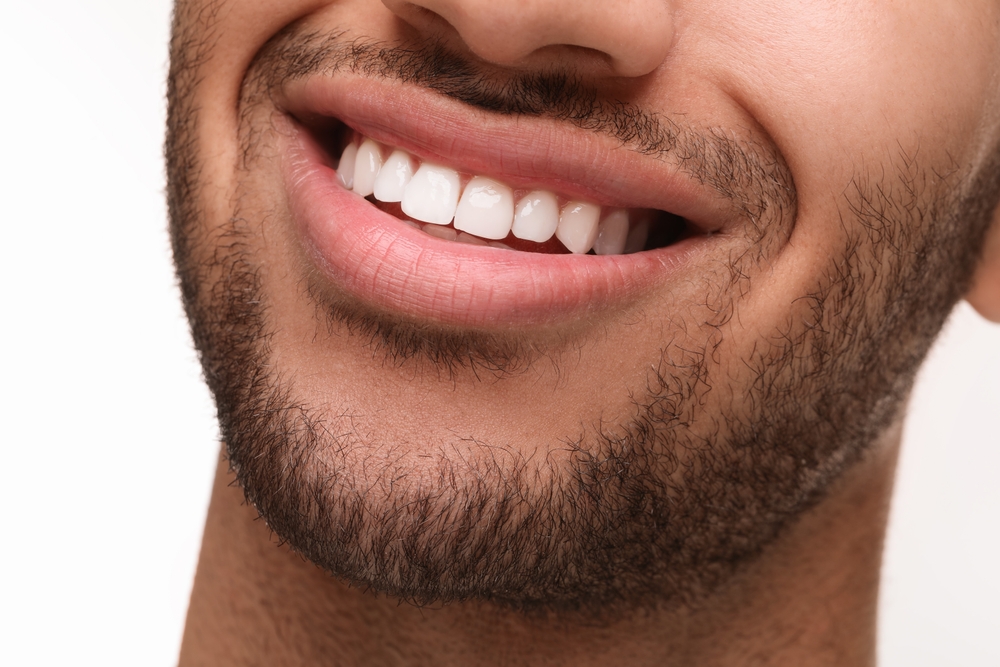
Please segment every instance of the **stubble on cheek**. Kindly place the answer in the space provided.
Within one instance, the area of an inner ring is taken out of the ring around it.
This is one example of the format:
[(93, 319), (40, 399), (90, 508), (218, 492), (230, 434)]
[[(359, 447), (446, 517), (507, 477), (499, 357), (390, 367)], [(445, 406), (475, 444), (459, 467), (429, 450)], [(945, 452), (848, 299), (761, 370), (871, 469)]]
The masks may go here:
[(279, 308), (301, 312), (320, 338), (339, 331), (394, 361), (459, 372), (476, 367), (504, 381), (517, 381), (542, 348), (520, 339), (441, 331), (431, 335), (346, 302), (323, 303), (297, 261), (274, 264), (289, 224), (281, 202), (257, 198), (273, 190), (266, 105), (244, 111), (244, 122), (264, 121), (243, 133), (242, 193), (222, 234), (210, 238), (198, 197), (205, 196), (193, 134), (198, 112), (184, 103), (184, 70), (173, 79), (169, 147), (172, 234), (187, 310), (218, 409), (230, 460), (249, 499), (277, 533), (309, 558), (339, 577), (418, 603), (481, 598), (518, 608), (577, 608), (605, 614), (616, 605), (643, 605), (705, 594), (762, 550), (789, 522), (822, 497), (824, 490), (895, 418), (930, 341), (967, 281), (998, 185), (988, 171), (943, 183), (903, 155), (881, 181), (862, 174), (841, 203), (842, 241), (838, 252), (816, 271), (814, 286), (790, 302), (788, 316), (757, 341), (737, 341), (740, 310), (754, 293), (753, 277), (766, 262), (760, 250), (780, 246), (789, 229), (760, 220), (743, 252), (712, 272), (688, 317), (670, 321), (677, 330), (650, 358), (646, 380), (631, 393), (629, 418), (609, 424), (596, 419), (548, 446), (553, 454), (533, 459), (508, 443), (465, 437), (422, 445), (425, 457), (415, 461), (405, 443), (386, 441), (371, 423), (361, 428), (351, 410), (335, 410), (302, 390), (302, 369), (279, 363), (281, 331), (288, 323), (274, 317)]

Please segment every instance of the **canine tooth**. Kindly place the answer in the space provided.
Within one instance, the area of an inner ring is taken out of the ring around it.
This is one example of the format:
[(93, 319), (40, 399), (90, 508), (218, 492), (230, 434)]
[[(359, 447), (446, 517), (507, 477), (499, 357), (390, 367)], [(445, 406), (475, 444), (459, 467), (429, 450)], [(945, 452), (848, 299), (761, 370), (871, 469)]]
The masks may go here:
[(484, 239), (500, 240), (506, 237), (510, 231), (514, 213), (513, 193), (509, 187), (485, 177), (475, 175), (466, 186), (455, 213), (454, 227)]
[(353, 191), (363, 197), (373, 194), (374, 183), (382, 165), (381, 151), (377, 143), (369, 139), (365, 139), (358, 150), (355, 165), (353, 184)]
[(390, 155), (384, 163), (374, 183), (374, 189), (373, 193), (376, 199), (383, 202), (401, 202), (405, 188), (412, 178), (414, 170), (414, 161), (408, 153), (397, 148)]
[(439, 225), (447, 225), (452, 221), (457, 207), (460, 184), (459, 176), (457, 172), (449, 168), (424, 162), (419, 167), (405, 188), (401, 202), (401, 207), (404, 213), (418, 220)]
[(629, 218), (626, 209), (614, 209), (601, 220), (598, 229), (598, 234), (593, 246), (596, 255), (608, 255), (621, 254), (625, 248), (629, 227)]
[(353, 142), (346, 146), (339, 161), (337, 171), (338, 176), (341, 183), (346, 189), (351, 189), (353, 185), (356, 159), (358, 148)]
[(490, 245), (488, 241), (484, 239), (465, 232), (457, 233), (456, 241), (460, 243), (465, 243), (473, 245), (484, 246)]
[(453, 228), (449, 227), (437, 226), (433, 224), (423, 226), (423, 231), (432, 236), (446, 240), (453, 241), (457, 240), (458, 233)]
[(587, 252), (592, 248), (598, 232), (598, 224), (601, 208), (593, 203), (577, 201), (570, 201), (561, 210), (555, 236), (573, 253), (582, 254)]
[(623, 252), (626, 254), (631, 254), (637, 252), (642, 251), (647, 241), (650, 224), (649, 216), (643, 216), (630, 230), (628, 234)]
[(542, 243), (549, 240), (556, 231), (559, 219), (559, 212), (558, 203), (555, 195), (548, 191), (538, 190), (530, 193), (519, 201), (516, 208), (512, 229), (514, 236), (521, 239)]

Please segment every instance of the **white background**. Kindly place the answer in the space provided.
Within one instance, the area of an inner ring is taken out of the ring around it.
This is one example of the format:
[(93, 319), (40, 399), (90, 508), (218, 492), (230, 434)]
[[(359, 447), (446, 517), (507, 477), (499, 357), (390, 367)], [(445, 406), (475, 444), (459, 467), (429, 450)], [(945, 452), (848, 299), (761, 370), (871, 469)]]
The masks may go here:
[[(0, 665), (173, 665), (176, 659), (217, 450), (213, 409), (202, 383), (177, 298), (166, 235), (161, 152), (169, 10), (168, 0), (52, 0), (33, 3), (9, 0), (0, 10), (4, 36), (0, 43), (0, 221), (0, 279), (3, 284), (0, 385)], [(1000, 328), (987, 324), (962, 305), (925, 368), (908, 425), (886, 557), (880, 634), (882, 666), (1000, 666), (1000, 487), (995, 480), (1000, 467)]]

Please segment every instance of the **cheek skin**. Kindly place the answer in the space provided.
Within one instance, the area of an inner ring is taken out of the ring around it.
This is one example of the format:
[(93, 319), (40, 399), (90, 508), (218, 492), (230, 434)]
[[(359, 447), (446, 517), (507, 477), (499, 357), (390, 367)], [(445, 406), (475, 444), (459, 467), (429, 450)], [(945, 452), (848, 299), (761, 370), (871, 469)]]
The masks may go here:
[[(186, 56), (179, 59), (197, 68), (198, 85), (192, 96), (193, 107), (197, 109), (200, 153), (209, 157), (202, 166), (201, 181), (212, 186), (204, 190), (199, 205), (216, 229), (229, 219), (236, 188), (233, 166), (239, 161), (239, 146), (236, 140), (239, 120), (236, 111), (245, 74), (253, 59), (267, 41), (284, 27), (306, 16), (322, 14), (324, 10), (335, 9), (345, 4), (323, 0), (218, 0), (214, 3), (203, 0), (178, 0), (175, 7), (173, 50)], [(361, 3), (352, 20), (370, 22), (376, 17), (385, 19), (389, 14), (380, 3)]]
[(826, 208), (859, 171), (919, 151), (923, 164), (942, 164), (953, 161), (961, 167), (975, 166), (983, 149), (980, 123), (995, 95), (992, 73), (997, 62), (996, 4), (961, 11), (957, 3), (916, 2), (902, 3), (759, 3), (749, 7), (742, 3), (713, 24), (704, 15), (689, 20), (712, 31), (692, 37), (693, 41), (710, 40), (714, 48), (702, 51), (717, 54), (709, 65), (710, 75), (759, 122), (777, 144), (795, 176), (800, 205)]
[(698, 62), (703, 76), (712, 80), (755, 119), (783, 153), (794, 177), (798, 196), (796, 224), (787, 246), (757, 280), (752, 298), (745, 306), (743, 324), (761, 333), (787, 315), (789, 299), (814, 287), (816, 268), (843, 252), (847, 236), (857, 232), (844, 195), (852, 191), (852, 180), (866, 174), (895, 187), (896, 171), (909, 158), (940, 173), (978, 169), (995, 144), (996, 126), (987, 110), (998, 103), (995, 71), (1000, 51), (997, 3), (950, 3), (928, 2), (884, 3), (761, 2), (693, 5), (685, 13), (686, 29), (678, 49), (690, 49), (690, 61)]
[(198, 205), (215, 231), (229, 219), (236, 186), (233, 167), (238, 161), (237, 127), (239, 119), (234, 111), (238, 106), (239, 93), (245, 73), (253, 57), (268, 39), (281, 27), (328, 4), (319, 0), (257, 0), (250, 2), (235, 0), (208, 3), (203, 0), (178, 0), (174, 12), (174, 34), (171, 48), (175, 68), (179, 62), (198, 70), (191, 75), (199, 80), (190, 100), (198, 115), (198, 141), (200, 154), (207, 157), (201, 165), (200, 180), (209, 187), (202, 188)]

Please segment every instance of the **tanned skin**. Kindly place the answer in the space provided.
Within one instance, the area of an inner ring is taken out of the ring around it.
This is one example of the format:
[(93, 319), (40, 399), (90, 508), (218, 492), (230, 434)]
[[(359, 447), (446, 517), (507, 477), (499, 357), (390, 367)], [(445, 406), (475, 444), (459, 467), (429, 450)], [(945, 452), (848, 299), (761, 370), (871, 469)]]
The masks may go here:
[(471, 603), (423, 609), (343, 584), (281, 544), (245, 501), (224, 459), (219, 463), (180, 661), (180, 665), (493, 665), (875, 665), (876, 609), (883, 538), (898, 444), (898, 432), (875, 453), (874, 460), (842, 479), (823, 505), (772, 546), (767, 561), (760, 561), (730, 581), (716, 600), (699, 608), (645, 615), (619, 623), (593, 625), (554, 618), (526, 617)]
[[(964, 296), (987, 318), (1000, 319), (1000, 12), (997, 2), (841, 4), (712, 0), (592, 2), (449, 0), (183, 0), (174, 13), (167, 150), (172, 241), (187, 314), (219, 415), (224, 439), (180, 661), (181, 665), (874, 665), (881, 548), (905, 408), (917, 369), (955, 303)], [(636, 254), (556, 256), (526, 244), (513, 251), (460, 245), (406, 225), (399, 210), (346, 192), (334, 169), (344, 146), (363, 135), (454, 170), (634, 211), (659, 210), (657, 234)]]

